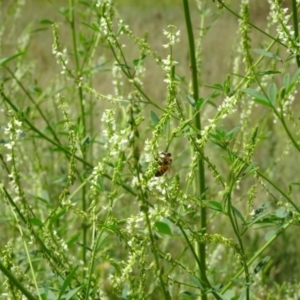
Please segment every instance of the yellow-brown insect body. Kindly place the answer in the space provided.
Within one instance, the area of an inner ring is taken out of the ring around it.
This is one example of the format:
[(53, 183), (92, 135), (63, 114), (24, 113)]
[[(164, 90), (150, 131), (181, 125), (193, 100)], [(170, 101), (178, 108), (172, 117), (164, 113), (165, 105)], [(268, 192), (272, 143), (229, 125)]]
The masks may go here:
[(156, 159), (159, 166), (155, 174), (156, 177), (159, 177), (165, 174), (169, 169), (172, 163), (172, 157), (171, 153), (162, 151), (157, 159)]

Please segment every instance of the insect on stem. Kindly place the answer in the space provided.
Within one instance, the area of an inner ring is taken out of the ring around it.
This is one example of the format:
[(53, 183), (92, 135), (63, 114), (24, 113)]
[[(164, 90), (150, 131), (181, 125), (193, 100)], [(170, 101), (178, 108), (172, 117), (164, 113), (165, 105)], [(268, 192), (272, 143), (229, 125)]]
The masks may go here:
[(161, 150), (159, 157), (156, 159), (159, 166), (155, 174), (155, 177), (159, 177), (164, 175), (169, 169), (172, 163), (172, 154), (168, 152), (162, 151)]

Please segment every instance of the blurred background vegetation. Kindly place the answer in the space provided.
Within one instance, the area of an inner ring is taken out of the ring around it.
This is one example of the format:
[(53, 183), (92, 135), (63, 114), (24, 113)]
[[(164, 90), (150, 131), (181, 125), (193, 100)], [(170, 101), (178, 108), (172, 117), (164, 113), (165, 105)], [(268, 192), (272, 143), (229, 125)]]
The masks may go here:
[[(11, 20), (10, 16), (12, 12), (7, 9), (11, 7), (11, 1), (2, 2), (3, 10), (3, 24), (13, 24), (16, 29), (15, 36), (4, 36), (2, 52), (3, 56), (10, 56), (16, 44), (16, 39), (21, 38), (22, 33), (31, 31), (33, 36), (27, 52), (28, 59), (32, 60), (35, 64), (35, 74), (40, 84), (47, 86), (57, 71), (58, 67), (51, 52), (53, 40), (50, 26), (41, 25), (41, 20), (50, 20), (59, 24), (64, 25), (64, 18), (60, 12), (68, 7), (68, 1), (64, 0), (50, 1), (41, 1), (27, 0), (21, 11), (21, 17), (15, 20)], [(187, 77), (187, 83), (189, 78), (189, 54), (181, 1), (177, 0), (147, 1), (119, 0), (114, 2), (124, 20), (138, 37), (147, 35), (149, 43), (162, 56), (166, 56), (168, 51), (162, 47), (164, 42), (163, 29), (172, 23), (181, 31), (181, 44), (176, 51), (175, 56), (178, 62), (178, 74)], [(203, 82), (207, 85), (223, 82), (227, 74), (231, 71), (233, 58), (231, 54), (236, 41), (235, 33), (238, 28), (238, 23), (236, 18), (228, 13), (216, 9), (216, 4), (211, 1), (207, 1), (207, 31), (203, 43)], [(155, 99), (159, 101), (163, 100), (166, 92), (162, 79), (161, 71), (156, 67), (148, 64), (146, 76), (147, 80), (146, 90)], [(267, 23), (268, 6), (265, 1), (250, 1), (250, 11), (251, 19), (258, 26), (264, 27)], [(95, 80), (101, 91), (106, 91), (112, 84), (105, 71), (104, 74), (97, 74)], [(191, 10), (196, 37), (198, 33), (197, 29), (200, 25), (195, 3), (191, 1)], [(72, 42), (69, 38), (70, 30), (68, 26), (61, 26), (59, 33), (66, 46)], [(253, 47), (257, 46), (266, 38), (253, 29), (252, 35)], [(134, 57), (138, 54), (136, 48), (132, 48), (128, 45), (127, 55)], [(231, 5), (232, 9), (238, 12), (240, 1), (232, 1)], [(6, 31), (12, 31), (11, 26), (7, 26)], [(106, 62), (110, 68), (111, 61)], [(106, 51), (105, 56), (110, 52)]]

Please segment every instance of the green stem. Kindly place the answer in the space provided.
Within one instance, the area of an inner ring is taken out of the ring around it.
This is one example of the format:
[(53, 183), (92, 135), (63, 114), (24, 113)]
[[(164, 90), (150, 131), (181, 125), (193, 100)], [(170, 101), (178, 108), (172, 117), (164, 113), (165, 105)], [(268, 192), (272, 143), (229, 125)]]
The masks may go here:
[[(296, 44), (300, 43), (299, 42), (299, 37), (298, 20), (297, 2), (296, 0), (292, 0), (292, 8), (293, 12), (292, 17), (293, 17), (294, 35)], [(299, 69), (300, 66), (300, 57), (297, 53), (296, 58), (296, 62)]]
[[(188, 0), (183, 0), (183, 4), (186, 24), (187, 31), (189, 44), (190, 55), (192, 75), (193, 98), (196, 102), (199, 97), (198, 83), (197, 66), (196, 54), (194, 40), (192, 24), (191, 20)], [(196, 184), (198, 190), (197, 192), (200, 198), (201, 194), (205, 198), (205, 178), (204, 163), (203, 159), (204, 155), (204, 151), (202, 147), (200, 150), (200, 157), (198, 161), (198, 165), (195, 184)], [(203, 243), (198, 243), (198, 245), (201, 267), (199, 270), (202, 281), (207, 280), (206, 271), (207, 270), (206, 263), (206, 245)], [(206, 217), (206, 207), (201, 207), (201, 211), (200, 228), (201, 232), (205, 233), (207, 224)], [(197, 139), (201, 138), (200, 134), (201, 130), (201, 120), (200, 111), (195, 115), (194, 122), (198, 133), (197, 135)], [(207, 295), (202, 293), (202, 300), (207, 300)]]
[(262, 178), (266, 181), (282, 195), (294, 208), (298, 213), (300, 213), (300, 209), (299, 209), (298, 205), (296, 205), (288, 195), (275, 184), (267, 177), (261, 172), (258, 170), (255, 172)]
[[(70, 10), (69, 19), (72, 34), (73, 50), (75, 60), (76, 72), (76, 76), (80, 81), (81, 73), (79, 59), (78, 54), (76, 34), (75, 20), (74, 7), (75, 7), (74, 0), (69, 0), (69, 12)], [(86, 138), (86, 128), (85, 109), (83, 93), (83, 90), (81, 86), (79, 86), (78, 89), (81, 114), (82, 137), (82, 138)], [(86, 196), (86, 187), (84, 186), (82, 190), (82, 209), (85, 213), (87, 209)], [(83, 233), (83, 245), (87, 245), (87, 229), (85, 225), (82, 227)], [(85, 265), (86, 262), (86, 247), (82, 247), (82, 258)], [(84, 144), (81, 148), (83, 159), (86, 160), (86, 148)]]
[[(67, 156), (68, 158), (72, 156), (72, 155), (69, 150), (68, 150), (61, 145), (57, 143), (44, 134), (33, 125), (29, 120), (24, 117), (22, 121), (27, 124), (32, 131), (38, 135), (38, 137), (43, 139), (55, 146)], [(1, 97), (2, 95), (3, 100), (5, 100), (15, 112), (16, 112), (20, 111), (18, 109), (4, 93), (1, 89), (0, 92)], [(76, 155), (73, 155), (75, 159), (76, 159), (81, 162), (87, 167), (89, 168), (93, 168), (94, 166), (81, 157)], [(127, 191), (134, 196), (137, 196), (136, 192), (133, 191), (131, 187), (127, 185), (120, 181), (119, 185), (121, 186)], [(110, 179), (108, 180), (112, 180), (111, 176), (107, 174), (103, 174), (104, 177)]]
[[(170, 218), (170, 220), (176, 224), (180, 230), (184, 237), (189, 249), (190, 249), (198, 265), (199, 269), (201, 269), (201, 263), (193, 246), (189, 239), (187, 234), (182, 226), (181, 227), (180, 221), (176, 220)], [(205, 277), (205, 281), (203, 281), (203, 278), (196, 278), (204, 285), (203, 290), (203, 292), (207, 293), (207, 289), (210, 289), (212, 294), (214, 295), (216, 299), (221, 300), (223, 299), (217, 294), (217, 293), (212, 290), (212, 287), (207, 277)]]
[(151, 225), (147, 211), (145, 211), (144, 214), (146, 219), (146, 223), (148, 228), (150, 240), (151, 244), (152, 252), (153, 253), (156, 267), (156, 271), (157, 271), (161, 286), (163, 291), (164, 297), (167, 300), (171, 300), (171, 298), (168, 289), (166, 288), (163, 276), (163, 269), (160, 265), (159, 259), (158, 256), (158, 252), (156, 249), (154, 238), (152, 230)]
[(60, 144), (60, 141), (54, 130), (43, 112), (43, 111), (36, 102), (27, 90), (22, 83), (15, 75), (15, 73), (10, 70), (11, 69), (5, 66), (5, 68), (11, 75), (16, 82), (23, 91), (25, 94), (34, 105), (35, 107), (38, 111), (40, 115), (47, 125), (48, 130), (51, 132), (55, 140)]
[(89, 272), (87, 280), (87, 287), (85, 293), (85, 298), (83, 299), (87, 300), (90, 296), (90, 291), (93, 280), (94, 269), (96, 258), (98, 253), (99, 243), (101, 239), (104, 232), (104, 229), (101, 229), (101, 231), (98, 236), (96, 241), (94, 240), (95, 232), (95, 221), (93, 221), (93, 233), (92, 231), (93, 237), (93, 243), (91, 259), (89, 260), (91, 260), (89, 268)]
[[(276, 190), (291, 204), (298, 213), (300, 213), (300, 209), (299, 208), (287, 194), (275, 184), (274, 184), (272, 180), (271, 180), (260, 171), (258, 170), (256, 170), (256, 173), (262, 178), (266, 181)], [(235, 158), (239, 158), (239, 157), (236, 153), (232, 151), (231, 154), (234, 155)], [(221, 148), (227, 151), (228, 151), (228, 149), (227, 147), (223, 147)], [(246, 163), (245, 162), (245, 166), (247, 167), (250, 165)]]
[[(192, 253), (197, 264), (198, 264), (198, 268), (201, 269), (201, 261), (200, 261), (194, 248), (187, 235), (185, 231), (181, 225), (178, 221), (174, 223), (178, 226), (178, 227), (183, 235), (188, 246)], [(206, 289), (210, 287), (208, 280), (203, 280), (203, 278), (200, 278), (200, 282), (205, 285), (205, 287)]]
[(276, 115), (282, 124), (289, 138), (292, 142), (292, 143), (297, 150), (299, 152), (300, 152), (300, 148), (298, 143), (297, 142), (294, 138), (292, 134), (287, 126), (285, 121), (284, 118), (282, 111), (281, 110), (281, 115), (279, 115), (275, 109), (274, 107), (274, 111)]
[[(255, 255), (248, 260), (247, 265), (249, 267), (264, 251), (270, 247), (270, 246), (282, 232), (286, 229), (292, 224), (293, 220), (292, 220), (289, 222), (284, 224), (271, 239), (262, 246), (255, 254)], [(226, 285), (222, 288), (221, 293), (224, 294), (230, 287), (235, 281), (234, 280), (239, 278), (242, 273), (243, 273), (244, 269), (245, 268), (241, 268), (232, 279), (232, 280), (229, 281), (227, 285)]]
[(1, 260), (0, 261), (0, 271), (9, 279), (10, 283), (14, 286), (19, 290), (20, 290), (23, 295), (27, 297), (27, 299), (32, 300), (38, 300), (21, 284), (20, 280), (17, 279), (3, 264)]
[[(286, 123), (284, 119), (283, 110), (281, 105), (280, 109), (280, 113), (279, 113), (271, 102), (270, 100), (269, 102), (273, 111), (276, 116), (280, 121), (284, 129), (292, 143), (299, 153), (300, 151), (300, 147), (296, 140), (295, 140)], [(252, 70), (252, 74), (253, 74), (257, 83), (260, 88), (260, 89), (266, 98), (269, 99), (269, 97), (262, 85), (261, 82), (258, 77), (253, 66), (251, 66)]]
[(233, 191), (234, 183), (237, 181), (232, 179), (229, 190), (227, 194), (227, 203), (228, 215), (239, 245), (240, 249), (240, 258), (243, 266), (243, 270), (245, 274), (246, 297), (247, 300), (251, 299), (250, 298), (250, 294), (249, 287), (248, 283), (250, 282), (250, 276), (248, 267), (244, 250), (243, 242), (241, 238), (241, 234), (238, 228), (238, 225), (235, 214), (234, 215), (233, 207), (231, 199), (232, 189)]
[(22, 227), (18, 221), (18, 212), (13, 211), (13, 207), (11, 207), (12, 213), (14, 215), (16, 222), (18, 228), (20, 233), (21, 239), (22, 237), (24, 247), (28, 262), (30, 270), (31, 270), (32, 278), (34, 285), (38, 294), (38, 298), (41, 300), (42, 300), (41, 295), (40, 295), (35, 272), (30, 255), (27, 245), (26, 240), (25, 242), (24, 234), (22, 228)]

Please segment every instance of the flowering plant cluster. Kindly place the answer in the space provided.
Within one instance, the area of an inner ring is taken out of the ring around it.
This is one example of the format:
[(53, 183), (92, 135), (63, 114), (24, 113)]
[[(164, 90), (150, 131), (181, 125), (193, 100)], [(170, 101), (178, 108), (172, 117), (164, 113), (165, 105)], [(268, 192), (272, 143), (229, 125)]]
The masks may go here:
[[(295, 279), (299, 275), (297, 241), (291, 228), (299, 223), (300, 208), (297, 200), (299, 139), (298, 92), (300, 77), (300, 61), (298, 23), (299, 1), (294, 0), (288, 9), (282, 1), (268, 0), (265, 24), (259, 25), (249, 0), (241, 1), (238, 12), (225, 1), (217, 0), (211, 2), (183, 0), (179, 12), (176, 5), (167, 6), (178, 18), (165, 22), (168, 11), (154, 12), (144, 3), (130, 7), (137, 15), (109, 0), (82, 1), (70, 0), (68, 6), (59, 8), (59, 15), (42, 19), (39, 23), (23, 28), (22, 11), (26, 9), (23, 0), (0, 5), (0, 14), (9, 16), (0, 30), (0, 52), (3, 56), (10, 47), (5, 41), (16, 35), (14, 48), (17, 52), (1, 59), (0, 111), (1, 117), (0, 157), (2, 168), (0, 180), (0, 197), (3, 205), (0, 217), (1, 238), (0, 269), (0, 298), (11, 299), (202, 299), (256, 299), (299, 299), (298, 290), (292, 279), (276, 271), (288, 269)], [(35, 45), (35, 34), (42, 32), (48, 54), (38, 55), (44, 44)], [(283, 242), (297, 245), (282, 249), (272, 246)], [(235, 25), (230, 24), (228, 14), (236, 18)], [(227, 18), (225, 27), (221, 17)]]

